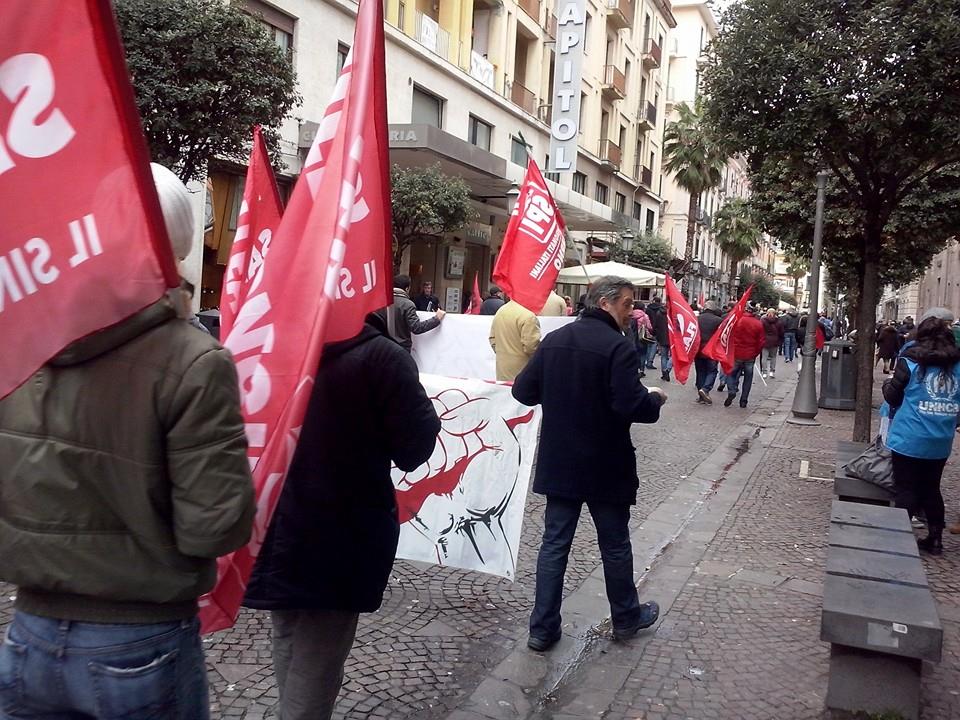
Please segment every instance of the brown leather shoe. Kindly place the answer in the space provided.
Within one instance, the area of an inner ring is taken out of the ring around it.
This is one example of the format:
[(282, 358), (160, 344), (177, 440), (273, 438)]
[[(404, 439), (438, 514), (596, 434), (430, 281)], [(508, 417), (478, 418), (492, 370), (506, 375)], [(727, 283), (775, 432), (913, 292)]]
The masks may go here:
[(960, 534), (960, 522), (957, 523), (949, 527), (948, 529), (951, 534)]

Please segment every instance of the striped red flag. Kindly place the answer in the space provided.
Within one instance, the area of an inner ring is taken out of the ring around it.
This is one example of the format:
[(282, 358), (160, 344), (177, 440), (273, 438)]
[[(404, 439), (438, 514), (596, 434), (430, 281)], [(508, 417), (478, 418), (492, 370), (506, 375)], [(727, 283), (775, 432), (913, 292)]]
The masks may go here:
[(669, 274), (666, 277), (666, 311), (672, 362), (676, 378), (681, 384), (685, 384), (689, 374), (690, 367), (693, 363), (700, 346), (700, 331), (697, 317)]

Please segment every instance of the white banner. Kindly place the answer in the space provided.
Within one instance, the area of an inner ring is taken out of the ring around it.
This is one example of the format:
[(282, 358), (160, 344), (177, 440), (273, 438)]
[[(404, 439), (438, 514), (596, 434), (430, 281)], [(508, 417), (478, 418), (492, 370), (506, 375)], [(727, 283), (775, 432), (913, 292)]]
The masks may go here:
[[(437, 329), (413, 337), (412, 355), (421, 373), (463, 378), (471, 378), (496, 381), (495, 356), (489, 342), (489, 335), (493, 316), (448, 314)], [(540, 316), (541, 337), (574, 320), (574, 317), (564, 317)], [(419, 316), (422, 321), (433, 317), (433, 313), (419, 312)]]
[(394, 467), (392, 475), (396, 491), (401, 530), (397, 558), (468, 569), (514, 579), (527, 490), (532, 472), (541, 416), (540, 407), (528, 408), (513, 399), (508, 385), (422, 374), (420, 379), (443, 423), (434, 453), (426, 464), (407, 474)]

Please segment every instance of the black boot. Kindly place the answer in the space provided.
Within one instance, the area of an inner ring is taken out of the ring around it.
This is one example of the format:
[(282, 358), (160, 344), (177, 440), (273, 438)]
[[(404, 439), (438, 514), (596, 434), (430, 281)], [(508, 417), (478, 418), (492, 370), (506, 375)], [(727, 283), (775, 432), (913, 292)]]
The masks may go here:
[(932, 555), (942, 555), (943, 551), (942, 536), (943, 527), (930, 526), (927, 538), (917, 540), (918, 548)]
[(668, 382), (670, 382), (670, 373), (669, 371), (665, 371), (663, 372), (662, 373), (662, 380)]

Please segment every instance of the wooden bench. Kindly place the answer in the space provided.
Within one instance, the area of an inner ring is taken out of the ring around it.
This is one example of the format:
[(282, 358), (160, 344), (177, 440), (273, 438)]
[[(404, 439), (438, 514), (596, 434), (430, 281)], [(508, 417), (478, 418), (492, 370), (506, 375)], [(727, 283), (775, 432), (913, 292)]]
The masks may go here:
[(890, 506), (894, 504), (893, 494), (885, 489), (861, 479), (848, 475), (843, 467), (848, 462), (858, 456), (867, 448), (869, 444), (840, 440), (837, 444), (837, 460), (834, 473), (834, 494), (838, 500), (868, 504)]
[(830, 669), (826, 705), (833, 709), (879, 713), (892, 711), (911, 719), (919, 718), (922, 661), (940, 662), (942, 649), (942, 628), (918, 551), (907, 510), (834, 500), (832, 508), (821, 624), (821, 640), (831, 643)]

